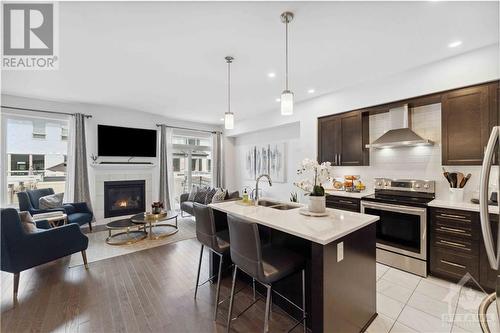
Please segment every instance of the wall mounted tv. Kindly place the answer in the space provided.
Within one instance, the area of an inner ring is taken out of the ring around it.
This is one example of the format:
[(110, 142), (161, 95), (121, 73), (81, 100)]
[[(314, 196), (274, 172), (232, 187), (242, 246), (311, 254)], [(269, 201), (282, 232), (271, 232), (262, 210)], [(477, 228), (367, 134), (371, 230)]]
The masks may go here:
[(122, 127), (103, 125), (98, 125), (98, 156), (111, 156), (134, 157), (156, 157), (157, 137), (157, 131), (155, 130)]

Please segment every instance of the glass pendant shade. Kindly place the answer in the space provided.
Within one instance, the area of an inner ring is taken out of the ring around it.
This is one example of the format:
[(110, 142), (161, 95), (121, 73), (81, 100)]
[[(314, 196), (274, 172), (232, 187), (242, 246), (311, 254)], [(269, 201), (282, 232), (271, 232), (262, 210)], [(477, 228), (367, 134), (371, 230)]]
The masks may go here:
[(293, 115), (293, 106), (294, 102), (293, 101), (294, 97), (293, 92), (289, 91), (290, 90), (286, 90), (282, 92), (281, 97), (281, 115)]
[(234, 113), (230, 112), (226, 112), (225, 115), (224, 122), (225, 120), (225, 129), (234, 129)]

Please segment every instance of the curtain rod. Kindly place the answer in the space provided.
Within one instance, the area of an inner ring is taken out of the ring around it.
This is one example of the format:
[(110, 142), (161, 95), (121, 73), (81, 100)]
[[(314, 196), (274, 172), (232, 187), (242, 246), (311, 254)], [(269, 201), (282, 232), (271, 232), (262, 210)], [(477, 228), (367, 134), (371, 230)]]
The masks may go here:
[(221, 131), (217, 131), (203, 130), (196, 129), (183, 127), (173, 126), (171, 126), (163, 124), (156, 124), (157, 127), (164, 125), (168, 128), (178, 129), (194, 131), (203, 132), (214, 134), (218, 133), (222, 133)]
[[(5, 108), (19, 110), (36, 112), (40, 112), (52, 114), (58, 114), (74, 116), (75, 115), (74, 113), (70, 113), (53, 111), (42, 110), (25, 108), (16, 107), (1, 105), (2, 108)], [(84, 117), (87, 118), (92, 118), (92, 115), (90, 115), (84, 114)]]

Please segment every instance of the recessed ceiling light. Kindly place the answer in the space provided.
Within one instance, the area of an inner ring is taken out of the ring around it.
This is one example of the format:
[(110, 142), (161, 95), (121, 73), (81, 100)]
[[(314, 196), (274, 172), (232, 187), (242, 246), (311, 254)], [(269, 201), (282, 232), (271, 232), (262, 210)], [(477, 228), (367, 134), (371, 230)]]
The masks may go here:
[(276, 73), (272, 72), (271, 72), (266, 75), (270, 78), (272, 78), (276, 77)]
[(276, 98), (275, 100), (276, 102), (280, 102), (282, 100), (280, 98)]
[(458, 40), (453, 42), (452, 42), (448, 44), (449, 49), (450, 48), (454, 48), (460, 46), (462, 43), (462, 41)]
[(224, 121), (224, 118), (220, 118), (220, 121)]
[(310, 89), (307, 91), (310, 95), (311, 94), (315, 93), (315, 90), (314, 89)]

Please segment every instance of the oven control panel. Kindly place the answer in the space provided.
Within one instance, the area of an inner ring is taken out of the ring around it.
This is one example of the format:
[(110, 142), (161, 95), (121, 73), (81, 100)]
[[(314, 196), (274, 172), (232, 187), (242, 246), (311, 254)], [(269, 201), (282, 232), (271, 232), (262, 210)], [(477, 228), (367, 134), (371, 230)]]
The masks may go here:
[(375, 178), (375, 189), (395, 190), (402, 191), (410, 191), (417, 192), (434, 193), (435, 191), (435, 181), (426, 180), (404, 179)]

